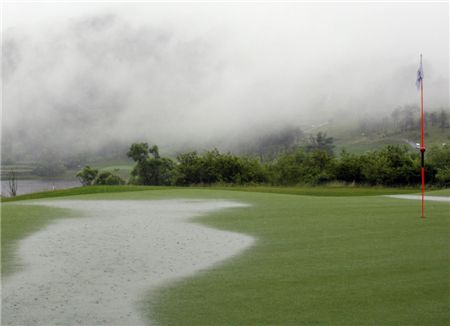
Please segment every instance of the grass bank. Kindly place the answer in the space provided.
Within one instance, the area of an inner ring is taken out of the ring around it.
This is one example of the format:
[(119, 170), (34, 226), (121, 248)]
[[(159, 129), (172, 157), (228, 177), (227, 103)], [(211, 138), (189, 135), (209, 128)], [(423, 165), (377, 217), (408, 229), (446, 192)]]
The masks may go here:
[(99, 193), (132, 192), (137, 191), (158, 190), (170, 188), (171, 187), (147, 186), (133, 186), (127, 185), (125, 186), (99, 186), (79, 187), (59, 190), (47, 191), (33, 193), (21, 195), (14, 197), (5, 197), (1, 198), (2, 202), (9, 202), (27, 200), (43, 199), (47, 198), (62, 197), (66, 197), (82, 195), (95, 194)]
[(204, 186), (182, 187), (146, 186), (140, 186), (126, 185), (124, 186), (99, 186), (79, 187), (67, 189), (39, 192), (21, 195), (14, 197), (2, 197), (0, 201), (7, 202), (25, 200), (72, 196), (101, 193), (129, 192), (153, 190), (178, 189), (193, 189), (216, 190), (221, 190), (245, 192), (256, 192), (285, 194), (314, 196), (371, 196), (393, 194), (400, 194), (415, 193), (419, 191), (419, 188), (403, 187), (396, 188), (382, 187), (356, 186), (347, 186), (335, 185), (310, 187), (312, 186), (292, 187), (253, 186)]
[(267, 193), (286, 194), (295, 195), (328, 197), (330, 196), (334, 197), (351, 196), (372, 196), (392, 194), (398, 194), (415, 193), (419, 191), (419, 188), (403, 187), (396, 188), (380, 187), (358, 186), (327, 185), (329, 186), (319, 186), (313, 187), (309, 186), (297, 187), (283, 187), (261, 186), (216, 186), (211, 188), (215, 190), (224, 190), (244, 192), (256, 192)]

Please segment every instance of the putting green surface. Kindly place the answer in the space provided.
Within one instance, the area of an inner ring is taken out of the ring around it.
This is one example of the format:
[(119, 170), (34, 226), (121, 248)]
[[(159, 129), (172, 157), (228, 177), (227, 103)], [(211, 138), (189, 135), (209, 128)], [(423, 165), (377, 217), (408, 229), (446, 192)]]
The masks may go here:
[[(337, 197), (301, 196), (285, 194), (199, 189), (192, 188), (81, 195), (72, 198), (82, 199), (222, 198), (252, 204), (248, 207), (225, 210), (194, 220), (212, 227), (253, 235), (257, 240), (256, 244), (242, 254), (213, 268), (160, 289), (158, 294), (143, 298), (140, 303), (141, 311), (154, 321), (163, 324), (178, 325), (259, 325), (264, 324), (323, 325), (443, 325), (448, 323), (449, 257), (448, 224), (450, 216), (448, 203), (427, 202), (426, 219), (420, 220), (420, 202), (375, 196), (359, 197), (345, 196)], [(31, 219), (15, 220), (17, 210), (26, 210), (36, 218), (47, 216), (63, 216), (66, 212), (52, 210), (52, 215), (31, 206), (23, 206), (5, 202), (2, 206), (2, 247), (22, 237), (26, 232), (18, 236), (10, 235), (11, 230), (23, 228)], [(7, 254), (2, 259), (2, 265), (13, 265), (13, 255)], [(21, 226), (13, 226), (20, 220)], [(28, 212), (22, 211), (24, 217)]]

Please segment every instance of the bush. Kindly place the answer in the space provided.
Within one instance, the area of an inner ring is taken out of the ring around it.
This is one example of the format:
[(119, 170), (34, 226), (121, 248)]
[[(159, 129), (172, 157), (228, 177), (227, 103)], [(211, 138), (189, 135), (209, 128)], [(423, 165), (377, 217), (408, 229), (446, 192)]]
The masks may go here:
[(347, 151), (343, 150), (339, 159), (336, 165), (335, 172), (337, 180), (352, 183), (359, 183), (365, 180), (362, 171), (363, 170), (361, 157), (353, 154), (348, 153)]
[(437, 175), (436, 173), (436, 178), (440, 186), (450, 187), (450, 169), (449, 167), (447, 168), (438, 170)]
[(124, 185), (125, 181), (120, 177), (108, 171), (104, 171), (106, 172), (101, 172), (96, 178), (93, 183), (95, 185)]
[[(393, 186), (416, 185), (421, 183), (421, 170), (418, 152), (412, 152), (407, 146), (387, 146), (379, 150), (360, 155), (353, 154), (343, 151), (340, 158), (335, 158), (329, 147), (324, 149), (309, 146), (307, 150), (299, 147), (294, 150), (280, 154), (272, 163), (264, 165), (254, 158), (237, 156), (230, 153), (221, 153), (216, 149), (199, 154), (195, 152), (179, 154), (176, 163), (170, 159), (160, 157), (157, 145), (150, 148), (147, 143), (138, 143), (131, 146), (127, 155), (135, 160), (136, 164), (131, 173), (130, 182), (135, 184), (154, 185), (168, 185), (173, 184), (181, 186), (200, 184), (259, 184), (268, 182), (273, 185), (320, 184), (331, 183), (335, 181), (354, 184), (364, 184)], [(429, 152), (429, 159), (426, 159), (426, 179), (429, 184), (436, 183), (443, 186), (450, 185), (450, 147), (432, 147)], [(321, 144), (326, 137), (322, 135), (316, 143)]]
[(222, 154), (216, 149), (210, 151), (206, 151), (203, 155), (199, 155), (195, 152), (178, 155), (177, 159), (179, 163), (176, 167), (174, 182), (177, 185), (206, 184), (222, 183), (235, 184), (262, 183), (268, 180), (267, 174), (259, 162), (255, 159), (247, 157), (239, 157), (230, 153)]
[(325, 150), (316, 150), (308, 152), (305, 152), (303, 148), (299, 148), (293, 152), (280, 155), (276, 161), (272, 164), (271, 169), (273, 178), (272, 180), (272, 184), (290, 185), (306, 183), (309, 184), (320, 184), (335, 180), (335, 160), (329, 152)]
[(450, 146), (446, 145), (440, 146), (433, 146), (427, 151), (428, 155), (427, 154), (428, 162), (432, 165), (435, 170), (435, 177), (439, 185), (444, 186), (450, 186)]
[(79, 180), (83, 186), (87, 186), (92, 185), (98, 174), (98, 170), (92, 168), (88, 165), (86, 166), (76, 174), (76, 176)]
[(373, 185), (385, 185), (389, 186), (402, 185), (410, 185), (420, 183), (420, 168), (415, 162), (411, 154), (406, 146), (394, 146), (390, 145), (378, 151), (371, 152), (361, 156), (362, 175), (364, 176), (363, 181)]

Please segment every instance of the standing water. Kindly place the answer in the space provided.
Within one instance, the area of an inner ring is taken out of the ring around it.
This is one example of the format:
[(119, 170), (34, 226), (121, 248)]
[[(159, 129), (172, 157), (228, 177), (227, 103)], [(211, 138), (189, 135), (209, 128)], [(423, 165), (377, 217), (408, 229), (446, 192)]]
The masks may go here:
[(192, 218), (223, 209), (247, 207), (248, 205), (236, 202), (217, 200), (69, 200), (37, 201), (33, 204), (74, 210), (79, 216), (60, 220), (20, 241), (17, 253), (25, 268), (2, 280), (2, 325), (148, 325), (153, 316), (143, 315), (139, 307), (145, 306), (149, 296), (158, 294), (158, 289), (175, 281), (190, 276), (224, 261), (250, 247), (255, 240), (250, 236), (211, 228), (188, 222)]
[[(22, 180), (17, 180), (17, 195), (32, 193), (36, 192), (56, 190), (77, 187), (81, 186), (80, 182), (77, 180), (46, 179), (24, 179)], [(10, 197), (8, 180), (1, 180), (1, 195), (6, 197)]]

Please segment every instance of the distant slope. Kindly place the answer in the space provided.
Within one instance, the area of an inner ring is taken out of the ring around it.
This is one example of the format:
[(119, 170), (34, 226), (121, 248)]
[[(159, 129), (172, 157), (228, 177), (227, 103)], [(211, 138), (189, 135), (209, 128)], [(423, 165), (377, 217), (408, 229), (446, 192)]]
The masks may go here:
[[(360, 154), (367, 151), (379, 149), (387, 145), (392, 145), (403, 144), (412, 146), (416, 143), (420, 143), (420, 127), (416, 130), (400, 131), (393, 130), (389, 132), (382, 131), (378, 132), (360, 132), (357, 123), (345, 122), (339, 123), (331, 123), (311, 131), (311, 135), (320, 131), (325, 132), (335, 140), (335, 153), (339, 154), (344, 147), (348, 152)], [(425, 131), (425, 142), (427, 147), (434, 145), (450, 144), (450, 129), (446, 128), (432, 127), (426, 126)]]

